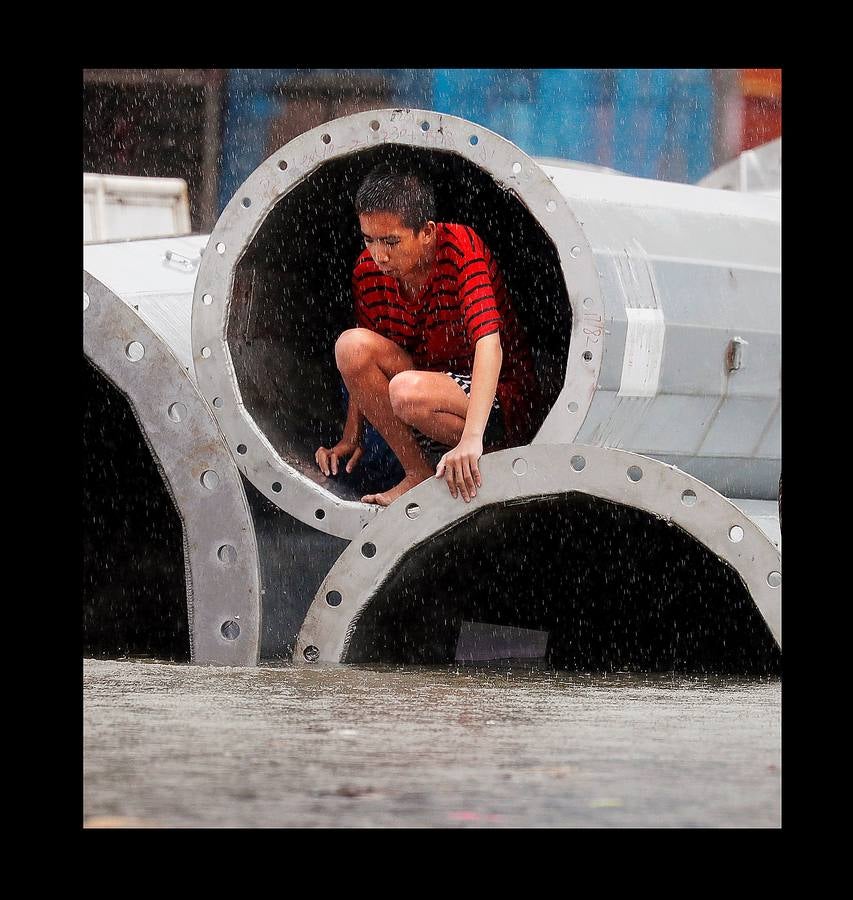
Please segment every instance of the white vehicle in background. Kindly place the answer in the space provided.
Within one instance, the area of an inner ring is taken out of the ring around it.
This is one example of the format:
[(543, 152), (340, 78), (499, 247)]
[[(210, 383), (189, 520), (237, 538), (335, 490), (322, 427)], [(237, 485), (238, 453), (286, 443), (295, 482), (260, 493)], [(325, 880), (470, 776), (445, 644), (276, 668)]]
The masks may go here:
[(84, 244), (111, 240), (188, 235), (191, 231), (189, 200), (187, 184), (184, 179), (108, 175), (83, 173), (83, 210)]

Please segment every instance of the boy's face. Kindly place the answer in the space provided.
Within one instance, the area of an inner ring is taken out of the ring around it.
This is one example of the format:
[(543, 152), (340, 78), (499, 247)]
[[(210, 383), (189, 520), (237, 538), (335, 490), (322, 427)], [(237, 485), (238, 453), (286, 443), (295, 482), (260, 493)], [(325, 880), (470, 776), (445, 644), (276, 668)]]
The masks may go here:
[(435, 223), (431, 221), (418, 231), (406, 227), (397, 214), (386, 212), (373, 212), (359, 214), (359, 220), (365, 244), (378, 267), (387, 275), (400, 279), (416, 273), (432, 262), (431, 252), (434, 245), (436, 229)]

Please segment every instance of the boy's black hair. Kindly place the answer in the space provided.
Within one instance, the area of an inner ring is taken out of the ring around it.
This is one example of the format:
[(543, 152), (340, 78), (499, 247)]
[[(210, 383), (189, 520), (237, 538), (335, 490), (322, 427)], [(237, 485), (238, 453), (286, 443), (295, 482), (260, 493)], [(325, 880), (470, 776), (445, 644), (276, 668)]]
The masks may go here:
[(362, 181), (356, 193), (355, 202), (356, 213), (389, 212), (399, 216), (404, 226), (418, 232), (428, 221), (437, 219), (434, 192), (428, 181), (414, 172), (397, 170), (387, 163), (381, 163), (372, 169)]

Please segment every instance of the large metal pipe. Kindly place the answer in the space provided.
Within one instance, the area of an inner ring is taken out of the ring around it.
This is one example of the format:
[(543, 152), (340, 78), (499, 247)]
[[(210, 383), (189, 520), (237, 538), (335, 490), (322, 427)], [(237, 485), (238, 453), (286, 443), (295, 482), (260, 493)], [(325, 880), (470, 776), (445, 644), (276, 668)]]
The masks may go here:
[[(251, 586), (255, 604), (253, 650), (247, 648), (240, 664), (289, 658), (306, 610), (322, 579), (347, 542), (301, 523), (270, 502), (239, 475), (212, 413), (224, 401), (214, 393), (202, 399), (195, 379), (190, 336), (193, 289), (200, 259), (208, 243), (208, 235), (98, 243), (84, 246), (84, 267), (119, 296), (135, 324), (147, 327), (167, 349), (156, 364), (146, 363), (150, 377), (136, 384), (140, 403), (153, 403), (155, 428), (159, 400), (177, 383), (194, 398), (198, 414), (190, 429), (195, 445), (178, 444), (169, 451), (194, 464), (214, 450), (220, 467), (228, 472), (227, 483), (220, 488), (240, 498), (241, 511), (248, 504), (247, 531), (259, 586)], [(203, 514), (206, 526), (233, 529), (234, 503), (201, 507), (192, 493), (182, 514), (185, 523)], [(213, 566), (206, 574), (218, 579), (222, 565), (218, 555), (197, 557), (196, 564)], [(220, 601), (200, 592), (195, 578), (194, 604), (216, 610)], [(216, 655), (217, 638), (208, 656), (198, 656), (199, 661), (227, 663), (233, 656)], [(220, 582), (219, 589), (236, 602), (246, 589), (234, 593), (228, 582)], [(168, 423), (175, 436), (185, 440), (187, 435)]]
[(562, 666), (640, 665), (646, 668), (669, 668), (673, 662), (708, 667), (777, 667), (781, 657), (781, 541), (773, 502), (731, 501), (679, 469), (637, 454), (587, 446), (538, 444), (489, 454), (482, 462), (483, 486), (469, 506), (453, 500), (442, 483), (429, 480), (417, 486), (366, 527), (339, 558), (315, 596), (297, 641), (295, 662), (450, 661), (465, 619), (550, 633), (550, 643)]
[(308, 131), (274, 153), (246, 180), (221, 214), (199, 268), (192, 313), (193, 359), (202, 393), (223, 398), (216, 415), (242, 472), (265, 497), (303, 523), (345, 539), (354, 539), (378, 511), (359, 502), (357, 485), (321, 476), (312, 460), (317, 445), (338, 438), (344, 415), (333, 358), (334, 339), (352, 322), (349, 271), (362, 245), (351, 201), (361, 176), (379, 160), (397, 159), (416, 163), (428, 172), (438, 192), (439, 218), (471, 223), (496, 253), (529, 334), (547, 402), (534, 443), (584, 443), (639, 452), (678, 466), (728, 496), (775, 500), (780, 466), (780, 204), (777, 198), (540, 165), (507, 140), (471, 122), (435, 112), (399, 109), (357, 113)]
[[(159, 333), (152, 329), (135, 309), (84, 268), (84, 314), (83, 345), (86, 358), (125, 398), (178, 514), (183, 534), (183, 559), (173, 567), (184, 574), (191, 662), (202, 664), (256, 665), (260, 646), (260, 574), (254, 526), (239, 473), (208, 406), (196, 388), (187, 371)], [(108, 429), (110, 422), (94, 422), (86, 452), (100, 454), (94, 465), (110, 465), (104, 446), (97, 443), (98, 429)], [(87, 563), (90, 568), (110, 564), (98, 560), (96, 547)], [(114, 504), (131, 488), (115, 484)], [(119, 570), (113, 577), (126, 583), (131, 574)], [(138, 547), (135, 554), (144, 558), (149, 548)], [(111, 609), (110, 616), (122, 617), (122, 609)], [(146, 500), (143, 496), (140, 504), (144, 514)]]

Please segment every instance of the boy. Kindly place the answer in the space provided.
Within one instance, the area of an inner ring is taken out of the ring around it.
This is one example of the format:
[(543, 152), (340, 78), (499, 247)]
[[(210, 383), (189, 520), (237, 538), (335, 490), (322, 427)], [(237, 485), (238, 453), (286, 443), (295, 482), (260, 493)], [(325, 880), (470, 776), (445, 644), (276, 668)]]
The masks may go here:
[[(368, 174), (357, 191), (355, 205), (366, 247), (356, 262), (352, 278), (357, 327), (343, 332), (335, 346), (336, 362), (349, 392), (349, 408), (343, 436), (334, 448), (319, 447), (314, 457), (324, 475), (337, 475), (339, 461), (349, 458), (346, 471), (353, 471), (362, 454), (361, 439), (365, 417), (376, 428), (399, 459), (406, 477), (388, 491), (364, 496), (361, 501), (385, 506), (432, 474), (446, 479), (451, 495), (469, 502), (482, 483), (478, 462), (485, 448), (529, 443), (539, 393), (532, 358), (523, 329), (513, 311), (502, 275), (489, 249), (469, 226), (437, 222), (432, 187), (421, 177), (379, 165)], [(445, 450), (434, 470), (427, 453)]]

